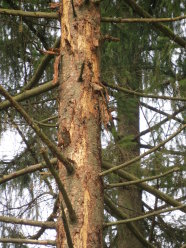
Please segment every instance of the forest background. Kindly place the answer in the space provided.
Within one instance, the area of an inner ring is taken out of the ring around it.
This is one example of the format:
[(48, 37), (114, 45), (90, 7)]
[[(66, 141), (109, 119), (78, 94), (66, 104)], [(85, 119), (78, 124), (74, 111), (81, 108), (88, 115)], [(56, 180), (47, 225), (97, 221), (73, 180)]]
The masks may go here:
[[(87, 205), (90, 212), (96, 210), (92, 207), (98, 204), (105, 218), (98, 220), (100, 229), (102, 244), (91, 246), (91, 240), (86, 239), (87, 247), (109, 247), (113, 248), (142, 247), (182, 247), (186, 243), (185, 222), (185, 181), (185, 134), (186, 68), (185, 51), (186, 45), (185, 14), (185, 2), (180, 0), (170, 1), (161, 0), (145, 1), (141, 0), (109, 1), (86, 1), (80, 7), (78, 1), (69, 1), (69, 10), (72, 22), (81, 21), (84, 11), (90, 11), (89, 22), (92, 23), (100, 8), (101, 14), (101, 24), (96, 24), (96, 28), (100, 28), (98, 52), (92, 49), (93, 56), (101, 62), (98, 74), (99, 84), (92, 81), (89, 87), (97, 102), (98, 106), (96, 117), (99, 121), (92, 122), (92, 127), (97, 125), (95, 135), (98, 141), (101, 136), (102, 150), (97, 141), (96, 149), (90, 145), (93, 138), (86, 141), (90, 148), (90, 152), (95, 155), (99, 167), (102, 163), (102, 171), (96, 172), (103, 181), (97, 203), (92, 202)], [(93, 219), (89, 227), (82, 229), (82, 223), (72, 225), (74, 213), (80, 218), (84, 216), (85, 198), (77, 205), (70, 190), (75, 188), (87, 195), (85, 188), (70, 178), (70, 189), (60, 165), (56, 161), (69, 165), (69, 174), (71, 169), (71, 163), (74, 159), (68, 149), (72, 149), (72, 138), (63, 126), (60, 106), (64, 106), (66, 99), (73, 105), (72, 99), (66, 93), (63, 100), (61, 85), (65, 88), (64, 72), (68, 64), (66, 52), (70, 54), (71, 43), (66, 41), (66, 49), (63, 55), (65, 59), (61, 62), (60, 32), (61, 27), (59, 17), (63, 18), (60, 5), (56, 2), (36, 0), (32, 1), (1, 1), (0, 0), (0, 94), (0, 106), (1, 114), (0, 131), (1, 137), (5, 137), (7, 131), (12, 130), (20, 135), (22, 145), (19, 152), (9, 159), (2, 157), (0, 163), (0, 239), (1, 247), (37, 247), (44, 246), (71, 247), (78, 247), (77, 240), (82, 238), (81, 231), (76, 232), (81, 236), (75, 239), (74, 226), (89, 235), (91, 229), (97, 243), (98, 241), (96, 230), (97, 224)], [(83, 88), (88, 81), (86, 75), (94, 81), (94, 76), (88, 74), (96, 62), (91, 64), (78, 55), (77, 72), (71, 71), (76, 84), (65, 87)], [(90, 199), (97, 189), (91, 186)], [(65, 241), (61, 241), (59, 233), (62, 233)], [(85, 165), (84, 177), (88, 180)], [(59, 138), (62, 132), (63, 142)], [(62, 151), (58, 149), (62, 142)], [(104, 197), (104, 211), (102, 204)], [(85, 124), (86, 118), (81, 123)], [(97, 35), (99, 29), (93, 35)]]

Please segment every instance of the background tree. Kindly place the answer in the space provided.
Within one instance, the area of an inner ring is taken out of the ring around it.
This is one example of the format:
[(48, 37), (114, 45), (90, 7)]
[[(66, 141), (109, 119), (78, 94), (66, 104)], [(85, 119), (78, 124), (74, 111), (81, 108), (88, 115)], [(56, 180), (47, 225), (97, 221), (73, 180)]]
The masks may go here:
[[(60, 40), (57, 36), (61, 25), (58, 21), (60, 8), (53, 3), (50, 10), (48, 3), (40, 1), (25, 2), (21, 1), (0, 1), (1, 13), (6, 13), (5, 7), (11, 10), (8, 14), (14, 14), (12, 9), (20, 9), (27, 12), (15, 12), (15, 16), (0, 15), (1, 27), (1, 84), (22, 106), (34, 121), (33, 125), (27, 125), (22, 117), (3, 96), (0, 104), (1, 114), (1, 134), (11, 128), (17, 130), (23, 141), (23, 145), (18, 155), (10, 161), (1, 159), (1, 174), (4, 176), (0, 179), (2, 196), (1, 205), (1, 241), (5, 247), (10, 247), (8, 243), (14, 243), (17, 247), (26, 243), (35, 243), (47, 245), (55, 245), (55, 241), (40, 241), (44, 239), (51, 239), (51, 233), (47, 228), (55, 229), (56, 218), (61, 216), (58, 210), (62, 211), (63, 221), (58, 226), (57, 247), (66, 247), (59, 242), (67, 242), (70, 248), (72, 238), (75, 248), (78, 240), (83, 241), (78, 225), (84, 222), (81, 207), (86, 205), (86, 200), (76, 194), (76, 201), (71, 190), (73, 186), (75, 191), (79, 186), (87, 197), (85, 186), (81, 187), (80, 180), (72, 181), (79, 173), (76, 166), (74, 177), (66, 176), (60, 163), (57, 168), (70, 200), (70, 204), (78, 217), (78, 224), (72, 225), (71, 221), (64, 219), (63, 206), (59, 205), (58, 192), (62, 192), (66, 206), (72, 218), (73, 214), (55, 173), (51, 168), (56, 164), (56, 157), (70, 165), (71, 161), (65, 159), (77, 157), (81, 150), (72, 144), (79, 142), (79, 148), (83, 143), (78, 136), (83, 125), (87, 125), (91, 130), (99, 129), (96, 119), (94, 124), (83, 119), (80, 111), (82, 100), (77, 96), (82, 96), (81, 89), (88, 89), (86, 95), (92, 94), (88, 85), (93, 79), (91, 87), (100, 110), (102, 122), (103, 140), (107, 137), (107, 147), (103, 149), (103, 169), (107, 170), (114, 165), (123, 164), (118, 168), (112, 169), (114, 173), (107, 171), (99, 175), (104, 176), (105, 192), (105, 222), (113, 221), (113, 223), (104, 223), (104, 247), (180, 247), (184, 242), (184, 220), (182, 214), (167, 220), (164, 215), (157, 215), (171, 206), (179, 208), (184, 212), (184, 143), (183, 130), (185, 126), (184, 118), (185, 82), (184, 49), (186, 45), (183, 35), (184, 21), (175, 22), (171, 18), (167, 24), (159, 23), (157, 18), (176, 17), (183, 19), (184, 2), (178, 0), (173, 3), (169, 1), (138, 1), (139, 6), (132, 0), (110, 2), (105, 1), (101, 3), (101, 36), (100, 40), (101, 56), (101, 85), (94, 80), (99, 77), (92, 68), (90, 56), (95, 59), (93, 63), (99, 58), (96, 49), (87, 49), (83, 52), (79, 49), (72, 48), (79, 36), (72, 32), (73, 40), (69, 40), (71, 29), (68, 23), (75, 26), (77, 21), (82, 34), (88, 36), (82, 30), (84, 17), (89, 16), (89, 22), (96, 17), (85, 11), (97, 10), (100, 3), (85, 2), (79, 10), (76, 1), (63, 5), (69, 8), (63, 13), (69, 13), (70, 21), (62, 21), (62, 32), (64, 36), (61, 43), (63, 61), (60, 79), (63, 88), (62, 95), (57, 93), (58, 81), (52, 85), (53, 72), (57, 77), (57, 69), (52, 69), (58, 67), (57, 59)], [(94, 164), (100, 147), (97, 134), (87, 131), (89, 147), (89, 160)], [(41, 130), (56, 145), (62, 146), (65, 157), (61, 156), (50, 143), (44, 142), (50, 149), (48, 155), (44, 150), (40, 156)], [(99, 35), (99, 22), (96, 22), (92, 38), (92, 46), (97, 46), (96, 40)], [(71, 121), (74, 116), (76, 126), (73, 137), (68, 134)], [(131, 218), (147, 213), (152, 214), (149, 218), (141, 217), (141, 221), (129, 222)], [(22, 226), (14, 223), (40, 226), (40, 229), (30, 228), (25, 231)], [(61, 241), (61, 231), (63, 224), (67, 236), (67, 241)], [(68, 97), (75, 108), (73, 113), (65, 112), (69, 105)], [(37, 15), (45, 14), (45, 19), (33, 17), (37, 11), (43, 11)], [(139, 129), (139, 111), (145, 126)], [(107, 108), (114, 115), (108, 124)], [(120, 224), (114, 221), (129, 218), (128, 223)], [(91, 197), (97, 191), (90, 183)], [(88, 167), (85, 161), (83, 169), (87, 178)], [(32, 17), (28, 17), (28, 10), (36, 12)], [(35, 220), (33, 222), (21, 221), (20, 218)], [(30, 127), (36, 124), (41, 128), (34, 130)], [(6, 92), (1, 87), (1, 93), (7, 98)], [(75, 96), (81, 103), (73, 103)], [(49, 167), (52, 174), (48, 174), (46, 167)], [(143, 148), (141, 156), (139, 156), (139, 148)], [(80, 233), (79, 237), (75, 240), (75, 233)], [(135, 182), (140, 178), (146, 182)], [(14, 215), (17, 219), (6, 218)], [(58, 102), (61, 109), (58, 114)], [(101, 206), (101, 197), (97, 204)], [(71, 235), (67, 234), (69, 226)], [(94, 221), (91, 228), (97, 225)], [(69, 157), (69, 153), (73, 153), (73, 157)], [(79, 204), (74, 203), (79, 199)], [(58, 137), (62, 134), (62, 140)], [(131, 187), (130, 181), (134, 181)], [(143, 190), (143, 198), (140, 197)], [(94, 208), (95, 214), (98, 208)], [(47, 219), (48, 222), (40, 222)], [(94, 237), (98, 239), (98, 234)]]

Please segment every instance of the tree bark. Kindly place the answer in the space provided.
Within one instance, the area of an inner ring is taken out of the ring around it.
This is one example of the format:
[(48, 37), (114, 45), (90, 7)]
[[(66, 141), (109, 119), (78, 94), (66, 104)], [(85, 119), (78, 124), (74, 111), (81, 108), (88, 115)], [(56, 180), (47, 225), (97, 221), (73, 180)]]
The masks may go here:
[[(61, 65), (59, 93), (59, 126), (58, 141), (59, 147), (63, 152), (74, 164), (75, 170), (74, 175), (67, 175), (66, 171), (62, 163), (59, 161), (59, 175), (64, 185), (76, 213), (77, 218), (76, 222), (71, 222), (68, 217), (68, 223), (74, 248), (75, 247), (82, 248), (102, 248), (102, 242), (103, 204), (103, 194), (102, 183), (99, 174), (101, 171), (101, 154), (100, 131), (100, 117), (99, 104), (101, 95), (99, 90), (96, 90), (96, 86), (100, 87), (99, 56), (100, 24), (100, 17), (99, 6), (89, 1), (75, 0), (77, 1), (61, 0), (61, 47), (60, 51), (62, 65)], [(57, 231), (57, 248), (64, 248), (68, 247), (64, 228), (61, 217), (59, 217)]]
[[(118, 127), (119, 134), (121, 137), (125, 137), (136, 136), (139, 132), (139, 106), (138, 99), (131, 96), (126, 96), (126, 99), (122, 100), (125, 102), (118, 100), (118, 120), (119, 118)], [(142, 197), (141, 190), (136, 186), (131, 185), (129, 186), (119, 188), (118, 193), (118, 205), (120, 209), (130, 217), (135, 217), (141, 214), (142, 208)], [(143, 245), (130, 230), (126, 225), (118, 226), (118, 237), (117, 248), (129, 248), (133, 247), (138, 248), (143, 248)], [(135, 157), (139, 156), (140, 153), (138, 145), (133, 143), (131, 146), (129, 145), (123, 148), (121, 146), (121, 162), (125, 162), (130, 160)], [(138, 58), (134, 56), (133, 63), (131, 67), (131, 73), (133, 77), (130, 82), (128, 82), (130, 88), (134, 90), (138, 89), (139, 83), (135, 83), (141, 81), (141, 73), (137, 72), (138, 64)], [(139, 166), (134, 164), (128, 168), (124, 169), (138, 176)], [(134, 224), (140, 231), (143, 236), (143, 227), (138, 222)]]
[[(140, 215), (142, 208), (141, 190), (135, 186), (125, 186), (127, 187), (123, 187), (119, 188), (118, 193), (118, 205), (121, 210), (125, 212), (128, 216), (133, 217)], [(133, 120), (131, 124), (128, 117), (127, 119), (127, 115), (124, 110), (119, 109), (119, 113), (118, 114), (120, 121), (118, 126), (120, 134), (125, 137), (125, 136), (130, 135), (134, 135), (138, 132), (139, 126), (139, 122), (138, 115), (139, 117), (138, 105), (136, 109), (137, 110), (133, 117), (135, 116), (135, 120)], [(133, 247), (138, 248), (142, 248), (143, 244), (138, 240), (128, 228), (126, 225), (120, 225), (122, 226), (118, 226), (118, 238), (117, 247), (120, 248), (129, 248)], [(132, 159), (134, 157), (139, 155), (139, 149), (140, 148), (136, 147), (130, 150), (126, 149), (122, 149), (122, 162)], [(137, 170), (137, 166), (133, 165), (128, 170), (133, 173), (136, 174), (135, 170)], [(135, 224), (138, 228), (138, 229), (142, 231), (142, 227), (139, 225), (135, 223)]]

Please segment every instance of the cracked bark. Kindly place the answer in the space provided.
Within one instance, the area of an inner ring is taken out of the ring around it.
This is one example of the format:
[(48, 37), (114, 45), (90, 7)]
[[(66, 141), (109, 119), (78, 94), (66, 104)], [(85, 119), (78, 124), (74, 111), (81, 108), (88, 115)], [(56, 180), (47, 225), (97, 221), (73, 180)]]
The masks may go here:
[[(72, 240), (74, 247), (83, 248), (87, 247), (98, 248), (102, 247), (103, 200), (102, 183), (98, 173), (101, 171), (101, 157), (100, 152), (101, 148), (100, 139), (100, 124), (99, 101), (100, 93), (91, 86), (94, 84), (100, 85), (99, 62), (100, 19), (99, 6), (93, 3), (85, 4), (84, 1), (74, 1), (74, 6), (77, 17), (74, 18), (72, 6), (70, 1), (62, 0), (61, 29), (62, 34), (61, 43), (61, 52), (62, 66), (60, 74), (59, 99), (59, 128), (58, 139), (60, 148), (68, 158), (72, 160), (75, 165), (75, 173), (69, 177), (64, 170), (62, 163), (59, 163), (59, 175), (69, 196), (77, 216), (77, 220), (74, 224), (68, 220)], [(59, 217), (57, 231), (57, 248), (68, 248), (67, 241), (61, 217)]]

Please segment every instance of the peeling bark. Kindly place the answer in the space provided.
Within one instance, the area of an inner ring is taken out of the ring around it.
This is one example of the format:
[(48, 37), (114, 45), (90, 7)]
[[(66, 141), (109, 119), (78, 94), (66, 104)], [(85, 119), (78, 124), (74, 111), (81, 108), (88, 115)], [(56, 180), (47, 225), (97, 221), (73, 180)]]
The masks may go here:
[[(99, 174), (101, 171), (101, 162), (100, 125), (100, 115), (99, 104), (101, 96), (100, 91), (94, 89), (93, 84), (100, 86), (99, 57), (100, 23), (100, 19), (99, 6), (91, 2), (87, 4), (83, 1), (79, 0), (74, 1), (74, 6), (77, 17), (74, 17), (71, 1), (67, 0), (62, 0), (61, 13), (61, 54), (62, 66), (60, 76), (59, 101), (59, 131), (58, 136), (59, 146), (67, 158), (73, 161), (75, 168), (75, 172), (72, 176), (67, 175), (63, 165), (59, 161), (59, 174), (69, 196), (77, 216), (77, 220), (74, 224), (69, 222), (70, 231), (74, 247), (82, 248), (89, 247), (102, 247), (103, 199), (102, 183)], [(68, 247), (61, 218), (59, 216), (58, 225), (57, 248)]]

